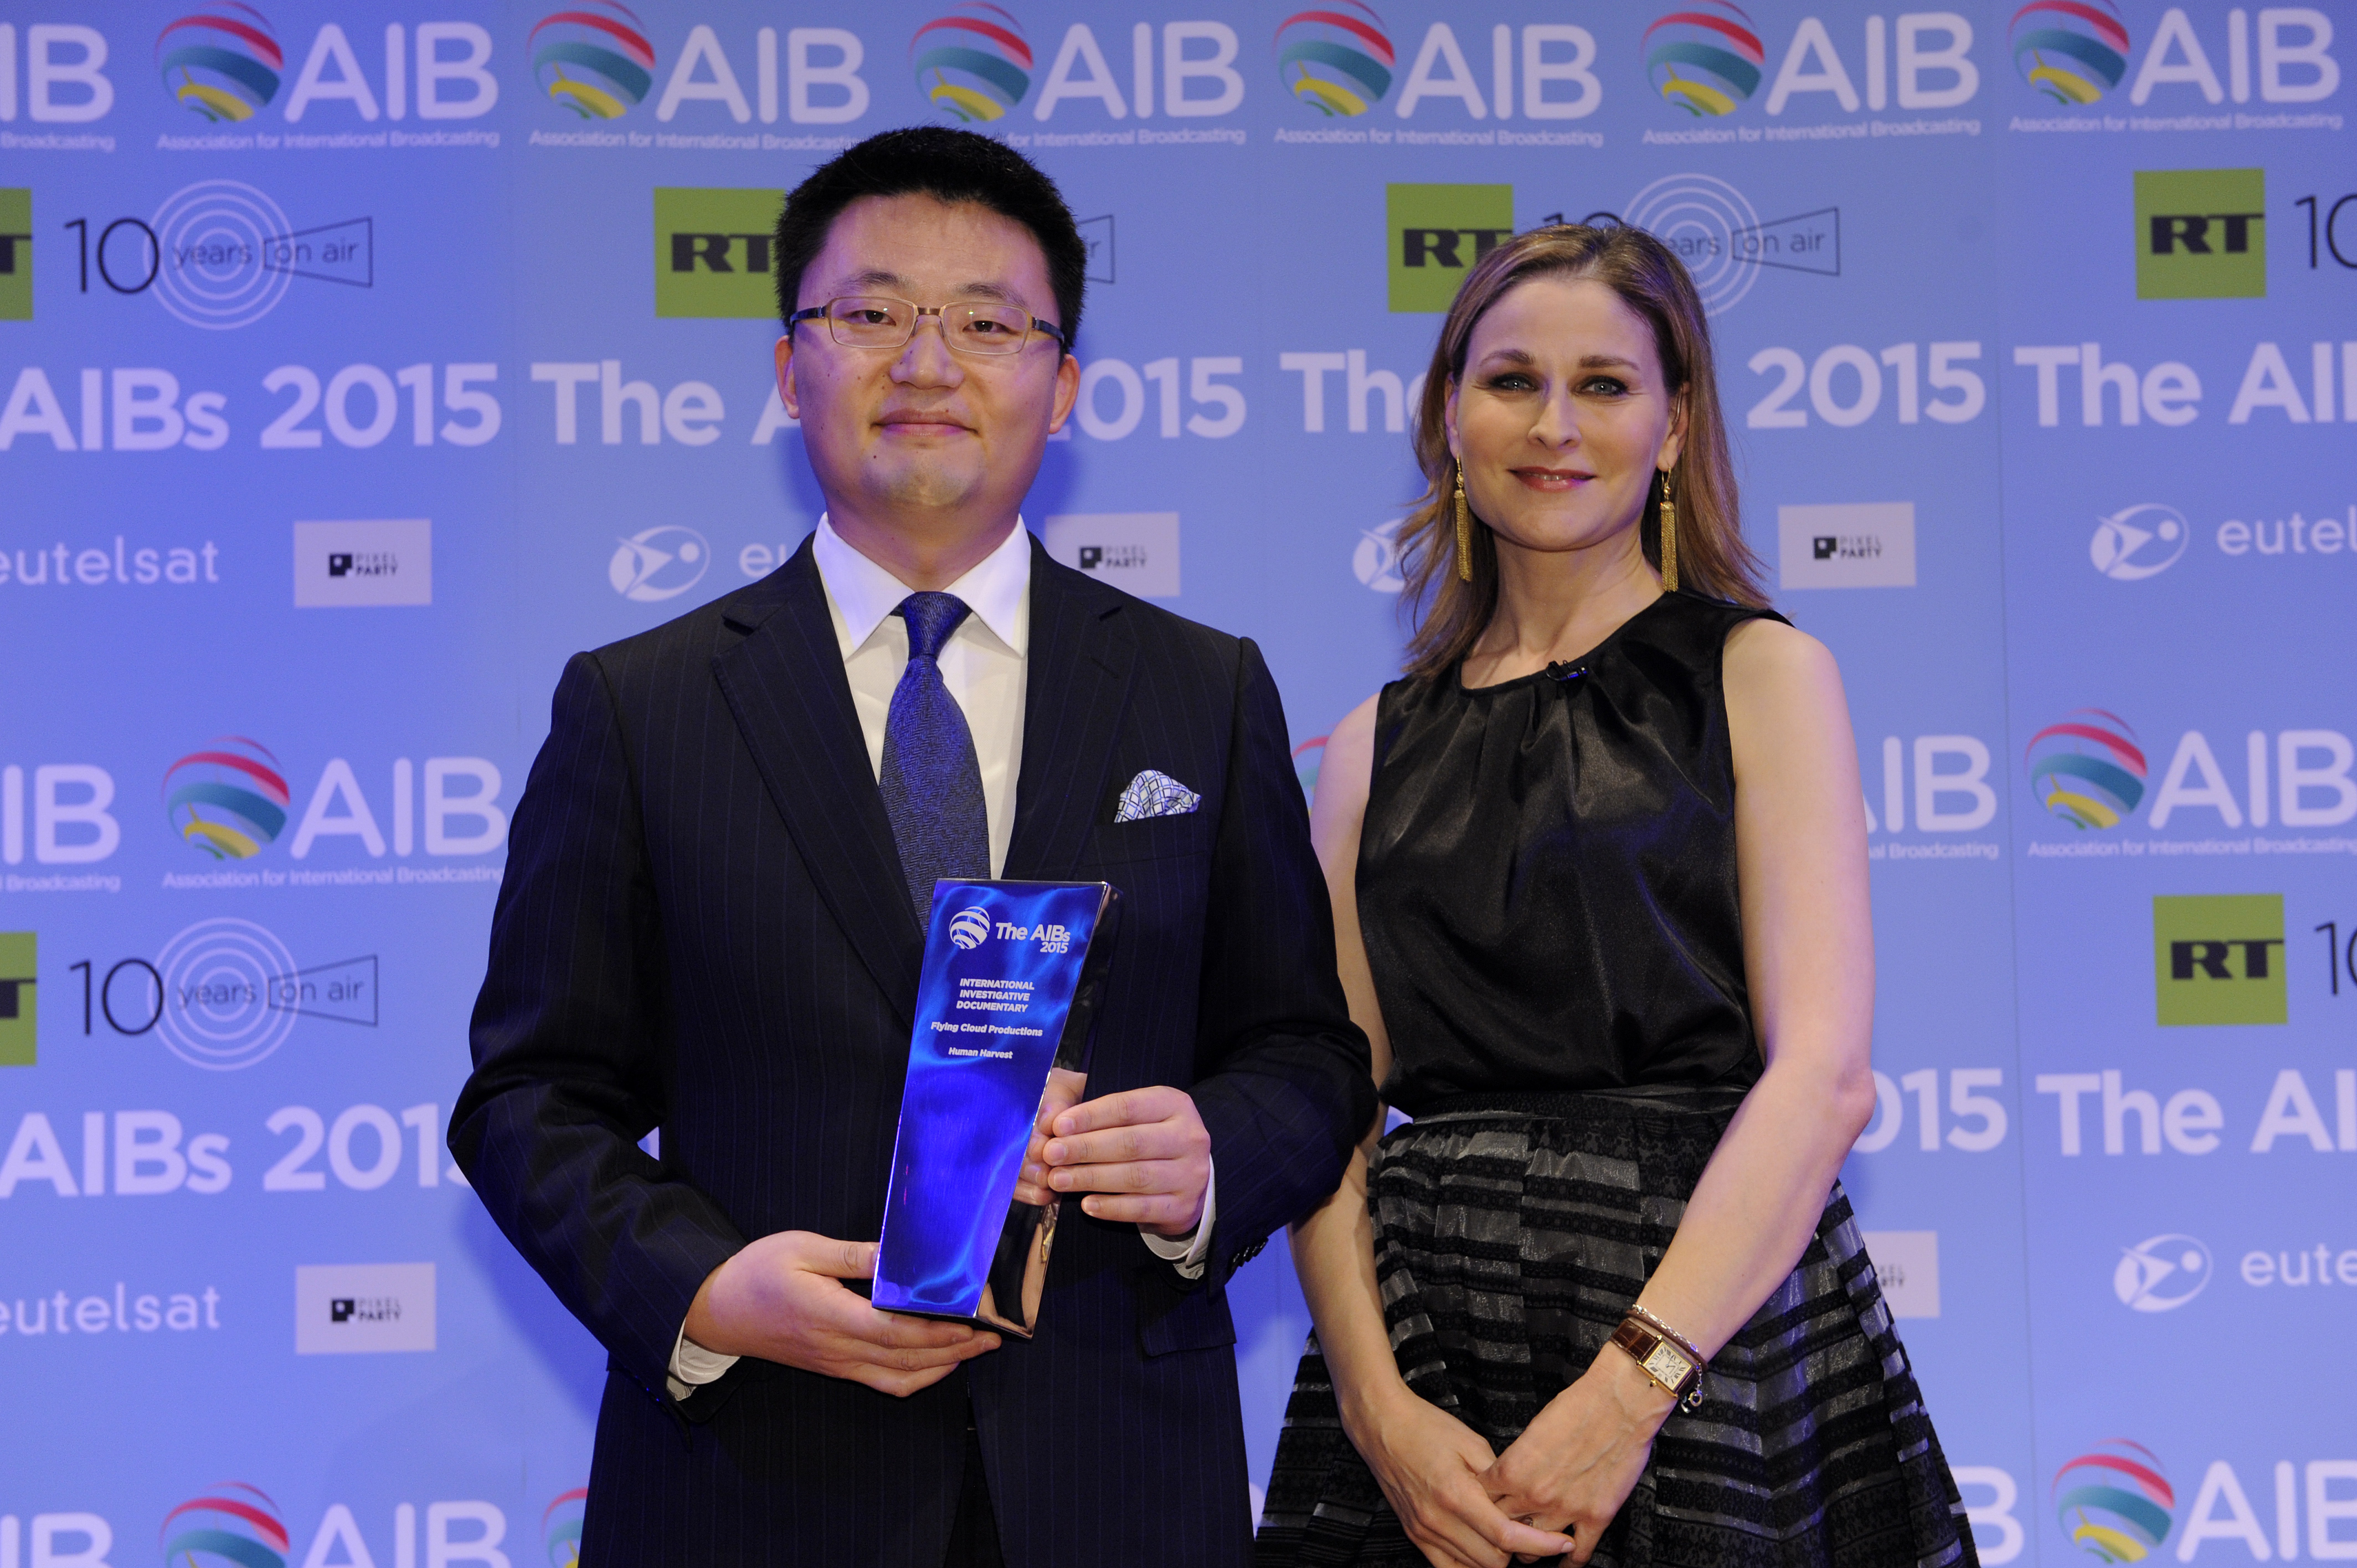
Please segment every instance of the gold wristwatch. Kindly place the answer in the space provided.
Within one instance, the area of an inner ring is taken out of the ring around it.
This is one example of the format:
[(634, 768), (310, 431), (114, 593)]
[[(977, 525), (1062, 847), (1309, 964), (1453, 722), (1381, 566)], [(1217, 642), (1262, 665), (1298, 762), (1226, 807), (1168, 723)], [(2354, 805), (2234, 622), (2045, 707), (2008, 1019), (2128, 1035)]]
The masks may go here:
[(1609, 1341), (1629, 1355), (1649, 1377), (1687, 1410), (1697, 1409), (1701, 1402), (1703, 1369), (1701, 1359), (1692, 1349), (1632, 1313), (1624, 1319)]

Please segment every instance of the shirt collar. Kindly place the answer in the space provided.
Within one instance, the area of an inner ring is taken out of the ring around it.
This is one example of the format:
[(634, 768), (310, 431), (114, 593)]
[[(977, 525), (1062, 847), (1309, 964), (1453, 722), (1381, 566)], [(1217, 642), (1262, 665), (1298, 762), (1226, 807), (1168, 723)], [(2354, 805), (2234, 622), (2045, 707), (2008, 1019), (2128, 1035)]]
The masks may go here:
[[(826, 593), (839, 617), (846, 650), (856, 651), (913, 590), (882, 566), (845, 542), (823, 514), (813, 538), (813, 555)], [(944, 590), (966, 603), (975, 621), (1019, 658), (1028, 649), (1028, 595), (1032, 544), (1020, 516), (1001, 544)]]

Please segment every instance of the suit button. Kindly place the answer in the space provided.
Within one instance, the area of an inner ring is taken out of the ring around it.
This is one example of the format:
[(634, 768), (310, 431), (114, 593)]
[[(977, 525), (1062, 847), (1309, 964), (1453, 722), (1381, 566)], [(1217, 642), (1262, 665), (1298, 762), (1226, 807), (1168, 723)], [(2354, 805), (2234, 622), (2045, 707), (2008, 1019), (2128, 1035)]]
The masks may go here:
[(1238, 1270), (1260, 1254), (1266, 1243), (1266, 1238), (1262, 1238), (1252, 1242), (1236, 1252), (1231, 1259), (1230, 1272)]

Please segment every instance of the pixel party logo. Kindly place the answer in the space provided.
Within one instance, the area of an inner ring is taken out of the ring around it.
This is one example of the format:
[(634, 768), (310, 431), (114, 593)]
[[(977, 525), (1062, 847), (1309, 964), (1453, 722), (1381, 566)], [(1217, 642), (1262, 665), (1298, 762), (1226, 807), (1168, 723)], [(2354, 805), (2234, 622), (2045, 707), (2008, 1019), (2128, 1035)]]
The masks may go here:
[(2107, 1563), (2136, 1563), (2147, 1558), (2162, 1543), (2172, 1527), (2175, 1498), (2156, 1455), (2126, 1439), (2107, 1439), (2094, 1449), (2068, 1462), (2057, 1471), (2053, 1484), (2058, 1521), (2075, 1544)]
[(240, 736), (223, 736), (172, 763), (164, 779), (163, 791), (167, 815), (184, 840), (216, 859), (250, 859), (274, 839), (285, 825), (292, 797), (274, 755), (257, 742)]
[(2030, 0), (2015, 13), (2008, 27), (2009, 47), (2026, 82), (2059, 103), (2079, 107), (2094, 102), (2118, 83), (2125, 71), (2131, 38), (2111, 0)]
[(2026, 749), (2031, 788), (2050, 812), (2080, 830), (2116, 828), (2137, 807), (2146, 790), (2149, 765), (2129, 725), (2116, 715), (2102, 710), (2080, 710), (2035, 733)]
[(1356, 117), (1387, 96), (1396, 67), (1395, 51), (1377, 13), (1356, 0), (1335, 0), (1332, 7), (1300, 11), (1286, 18), (1275, 30), (1276, 58), (1280, 79), (1294, 96), (1329, 116)]
[(181, 104), (211, 123), (243, 122), (273, 101), (280, 86), (285, 64), (283, 50), (266, 17), (259, 11), (232, 0), (220, 2), (169, 22), (158, 36), (155, 51), (165, 86)]
[(1641, 39), (1648, 78), (1663, 100), (1697, 117), (1725, 116), (1757, 91), (1764, 65), (1764, 46), (1748, 15), (1726, 0), (1698, 0), (1695, 7), (1665, 14), (1649, 26)]
[(1028, 92), (1035, 58), (1019, 24), (1012, 14), (986, 0), (964, 0), (949, 13), (921, 25), (911, 38), (912, 63), (918, 88), (929, 101), (952, 117), (965, 124), (996, 122), (1020, 102)]
[(527, 41), (536, 84), (553, 101), (584, 119), (614, 120), (642, 101), (651, 87), (656, 55), (638, 16), (616, 0), (583, 0), (582, 6), (551, 13), (535, 25)]
[(200, 1496), (181, 1504), (167, 1514), (160, 1530), (165, 1559), (170, 1563), (239, 1565), (242, 1568), (284, 1568), (291, 1547), (288, 1532), (274, 1501), (255, 1487), (240, 1483), (220, 1483), (213, 1495)]

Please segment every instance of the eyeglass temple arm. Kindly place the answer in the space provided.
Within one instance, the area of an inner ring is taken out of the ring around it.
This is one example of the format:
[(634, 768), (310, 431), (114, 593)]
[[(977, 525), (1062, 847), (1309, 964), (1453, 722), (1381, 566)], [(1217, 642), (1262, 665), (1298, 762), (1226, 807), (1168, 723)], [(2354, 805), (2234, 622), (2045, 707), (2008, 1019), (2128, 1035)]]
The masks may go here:
[[(1068, 353), (1071, 349), (1071, 338), (1060, 326), (1032, 315), (1030, 318), (1033, 328), (1052, 337)], [(829, 306), (819, 306), (798, 310), (786, 317), (786, 325), (790, 327), (810, 320), (826, 318)], [(940, 317), (947, 306), (915, 307), (919, 317), (931, 315)]]

